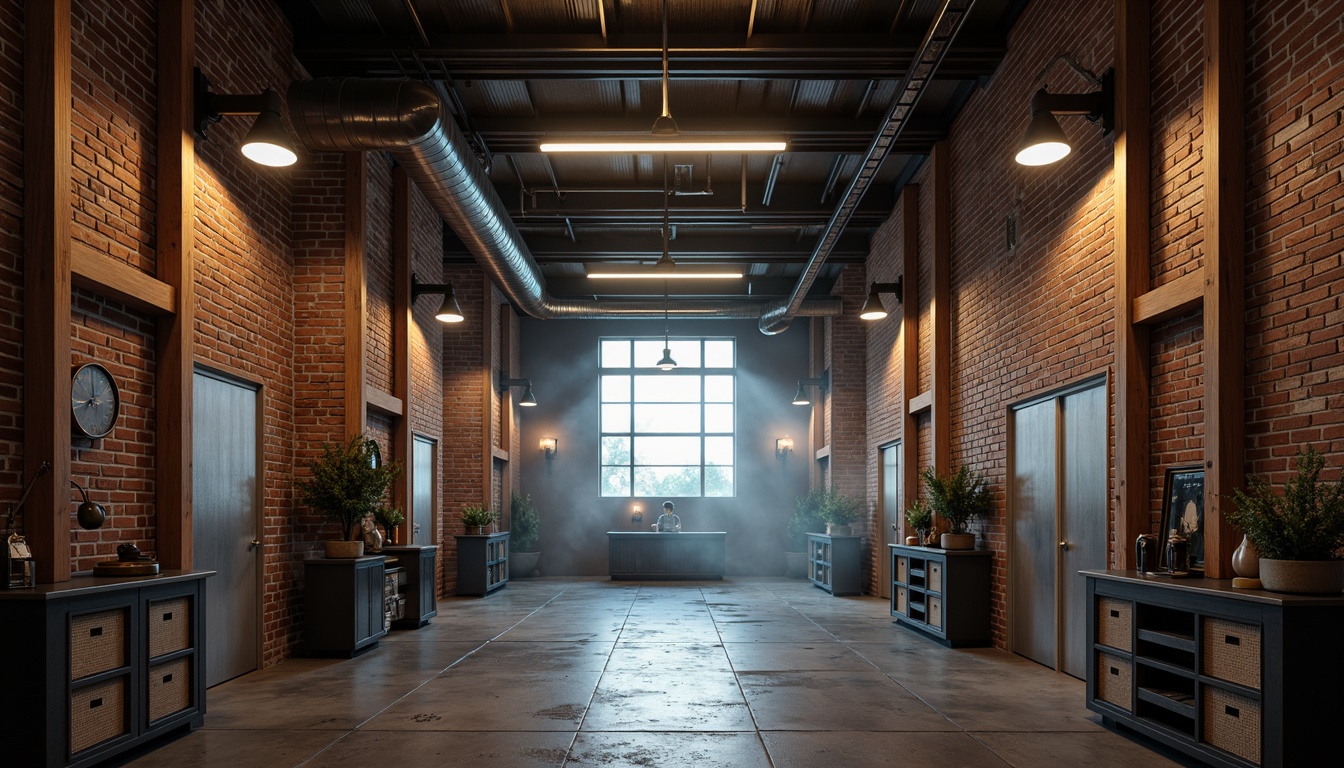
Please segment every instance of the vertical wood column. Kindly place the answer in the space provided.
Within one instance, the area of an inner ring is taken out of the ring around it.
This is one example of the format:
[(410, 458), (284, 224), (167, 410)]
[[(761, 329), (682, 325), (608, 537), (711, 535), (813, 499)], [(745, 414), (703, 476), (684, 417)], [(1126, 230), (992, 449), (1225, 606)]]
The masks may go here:
[(1148, 291), (1150, 283), (1150, 251), (1149, 9), (1147, 0), (1117, 0), (1116, 142), (1114, 152), (1116, 236), (1115, 249), (1115, 317), (1116, 339), (1115, 362), (1115, 540), (1112, 551), (1112, 565), (1117, 568), (1134, 568), (1133, 542), (1138, 534), (1149, 531), (1149, 474), (1151, 453), (1149, 439), (1151, 365), (1148, 326), (1136, 323), (1134, 301)]
[[(492, 416), (499, 372), (493, 353), (493, 335), (495, 319), (491, 312), (493, 300), (493, 286), (488, 276), (482, 274), (480, 278), (482, 294), (480, 313), (481, 320), (482, 370), (483, 374), (482, 401), (481, 467), (482, 471), (481, 502), (483, 507), (490, 507), (492, 500), (495, 440)], [(509, 391), (500, 392), (501, 398), (509, 397)]]
[(70, 0), (31, 0), (24, 4), (26, 27), (24, 69), (24, 350), (24, 449), (25, 483), (45, 460), (52, 464), (51, 476), (36, 483), (22, 513), (24, 530), (37, 563), (38, 583), (64, 582), (70, 578), (70, 539), (69, 474), (71, 443), (71, 236), (72, 220), (71, 161), (71, 33)]
[(1244, 9), (1242, 0), (1206, 0), (1204, 18), (1205, 61), (1204, 120), (1205, 281), (1204, 290), (1205, 444), (1205, 539), (1206, 575), (1212, 578), (1231, 578), (1231, 556), (1236, 544), (1233, 529), (1220, 514), (1223, 502), (1244, 480), (1244, 323), (1244, 65)]
[(403, 168), (399, 164), (392, 169), (392, 268), (393, 274), (392, 345), (392, 395), (402, 402), (402, 414), (392, 420), (392, 455), (403, 462), (404, 471), (394, 482), (392, 489), (393, 505), (407, 514), (399, 529), (399, 541), (410, 542), (410, 530), (417, 521), (412, 519), (412, 497), (414, 486), (414, 471), (411, 381), (412, 371), (410, 330), (414, 323), (411, 289), (412, 261), (411, 216), (411, 183)]
[(163, 568), (191, 570), (193, 559), (192, 474), (192, 422), (194, 358), (194, 131), (190, 123), (193, 107), (194, 5), (177, 0), (160, 0), (158, 37), (157, 196), (157, 277), (174, 289), (174, 312), (156, 317), (156, 473), (157, 555)]
[(365, 323), (367, 299), (366, 269), (365, 264), (367, 173), (367, 161), (363, 152), (348, 152), (344, 154), (345, 166), (344, 226), (345, 230), (344, 291), (345, 366), (344, 389), (344, 413), (346, 440), (363, 433), (366, 425), (365, 370), (366, 366)]
[(951, 339), (950, 276), (951, 231), (949, 147), (944, 140), (934, 145), (931, 155), (931, 174), (933, 186), (933, 253), (931, 273), (933, 292), (930, 312), (932, 324), (931, 342), (932, 348), (932, 372), (930, 386), (933, 401), (931, 410), (933, 435), (932, 462), (935, 471), (944, 472), (950, 469), (951, 443), (950, 439)]
[[(499, 448), (509, 456), (509, 462), (501, 466), (501, 524), (510, 524), (512, 511), (509, 505), (510, 493), (512, 489), (512, 462), (517, 458), (512, 450), (513, 437), (516, 429), (516, 414), (512, 397), (512, 389), (503, 393), (500, 402), (501, 417), (500, 422)], [(500, 350), (499, 363), (501, 370), (507, 368), (511, 377), (520, 378), (520, 372), (514, 361), (514, 351), (512, 341), (512, 324), (514, 320), (512, 309), (508, 303), (502, 303), (497, 308), (500, 338)], [(508, 511), (508, 516), (503, 514), (504, 509)]]
[[(824, 391), (820, 386), (814, 389), (815, 397), (810, 408), (809, 463), (811, 468), (809, 487), (821, 487), (826, 479), (816, 455), (823, 448), (829, 446), (829, 441), (825, 426), (825, 404), (830, 390)], [(809, 366), (808, 377), (817, 378), (826, 370), (825, 347), (825, 318), (816, 317), (809, 321)]]
[(901, 193), (899, 208), (902, 219), (903, 294), (902, 299), (902, 325), (898, 337), (902, 366), (902, 393), (900, 404), (902, 415), (902, 473), (903, 505), (918, 496), (918, 451), (917, 418), (910, 411), (910, 400), (919, 394), (918, 364), (919, 312), (918, 238), (919, 234), (919, 186), (907, 185)]

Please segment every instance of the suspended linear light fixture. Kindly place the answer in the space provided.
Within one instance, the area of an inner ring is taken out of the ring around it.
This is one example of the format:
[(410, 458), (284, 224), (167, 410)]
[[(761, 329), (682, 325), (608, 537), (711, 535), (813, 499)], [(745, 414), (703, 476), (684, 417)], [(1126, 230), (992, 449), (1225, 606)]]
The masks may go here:
[(783, 152), (788, 143), (780, 139), (754, 138), (723, 136), (682, 136), (670, 113), (668, 93), (669, 84), (668, 13), (667, 0), (663, 0), (662, 12), (662, 114), (655, 120), (649, 137), (603, 138), (561, 142), (542, 142), (539, 150), (544, 153), (638, 153), (687, 151), (702, 152)]

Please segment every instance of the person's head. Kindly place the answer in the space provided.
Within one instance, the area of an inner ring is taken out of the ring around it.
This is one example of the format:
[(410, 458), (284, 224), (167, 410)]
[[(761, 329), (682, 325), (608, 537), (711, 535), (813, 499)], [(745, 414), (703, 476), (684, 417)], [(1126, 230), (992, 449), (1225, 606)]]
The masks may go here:
[(669, 501), (665, 501), (662, 505), (665, 513), (672, 513), (675, 509), (673, 502)]

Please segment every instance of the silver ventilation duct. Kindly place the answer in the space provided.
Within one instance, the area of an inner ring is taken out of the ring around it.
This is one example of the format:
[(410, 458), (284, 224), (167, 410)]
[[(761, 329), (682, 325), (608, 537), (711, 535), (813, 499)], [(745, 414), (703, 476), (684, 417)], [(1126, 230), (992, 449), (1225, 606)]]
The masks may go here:
[(909, 120), (921, 95), (932, 79), (973, 4), (973, 0), (945, 0), (925, 36), (911, 66), (898, 86), (896, 98), (862, 160), (859, 170), (849, 184), (818, 238), (817, 244), (789, 298), (771, 304), (760, 316), (759, 327), (764, 334), (776, 334), (788, 329), (794, 316), (803, 315), (804, 298), (812, 286), (822, 266), (831, 253), (894, 142)]
[[(288, 106), (296, 133), (308, 148), (320, 151), (388, 151), (400, 164), (513, 305), (526, 314), (541, 319), (582, 319), (663, 317), (665, 300), (579, 301), (558, 300), (547, 294), (540, 270), (481, 165), (431, 86), (417, 81), (343, 78), (297, 81), (290, 86)], [(769, 305), (762, 301), (732, 300), (678, 301), (670, 313), (678, 317), (760, 319)], [(841, 314), (840, 300), (826, 299), (805, 302), (798, 300), (795, 314), (821, 316)]]

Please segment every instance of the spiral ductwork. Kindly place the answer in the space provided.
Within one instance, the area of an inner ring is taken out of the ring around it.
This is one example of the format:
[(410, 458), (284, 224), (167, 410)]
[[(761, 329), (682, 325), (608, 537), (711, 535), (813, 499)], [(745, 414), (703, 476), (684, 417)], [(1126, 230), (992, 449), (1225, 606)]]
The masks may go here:
[[(591, 300), (574, 301), (558, 300), (546, 294), (544, 277), (477, 158), (431, 86), (412, 80), (325, 78), (292, 83), (288, 94), (290, 114), (297, 135), (308, 148), (318, 151), (387, 151), (395, 158), (514, 306), (527, 315), (541, 319), (594, 319), (660, 317), (666, 312), (679, 317), (760, 319), (773, 304), (761, 301), (725, 300), (679, 301), (669, 309), (663, 299), (603, 301)], [(840, 315), (839, 299), (797, 301), (795, 314), (810, 316)]]

